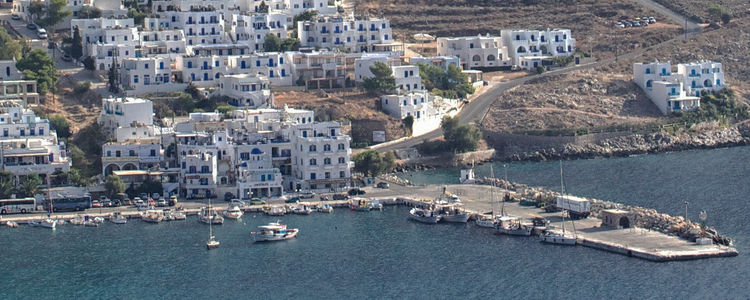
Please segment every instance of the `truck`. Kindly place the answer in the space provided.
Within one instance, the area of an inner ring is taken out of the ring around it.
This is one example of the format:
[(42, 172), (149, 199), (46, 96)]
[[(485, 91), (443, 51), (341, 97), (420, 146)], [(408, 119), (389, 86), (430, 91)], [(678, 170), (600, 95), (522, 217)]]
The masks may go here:
[(556, 208), (559, 209), (568, 211), (570, 218), (575, 219), (580, 219), (588, 217), (590, 215), (591, 201), (587, 199), (579, 197), (567, 195), (562, 195), (557, 197)]

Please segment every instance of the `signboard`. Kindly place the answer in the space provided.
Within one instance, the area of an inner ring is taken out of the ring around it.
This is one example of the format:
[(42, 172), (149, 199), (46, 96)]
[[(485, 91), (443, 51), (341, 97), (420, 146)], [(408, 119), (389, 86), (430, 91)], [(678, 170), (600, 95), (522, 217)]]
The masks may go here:
[(385, 142), (386, 140), (386, 135), (385, 131), (373, 131), (373, 142)]

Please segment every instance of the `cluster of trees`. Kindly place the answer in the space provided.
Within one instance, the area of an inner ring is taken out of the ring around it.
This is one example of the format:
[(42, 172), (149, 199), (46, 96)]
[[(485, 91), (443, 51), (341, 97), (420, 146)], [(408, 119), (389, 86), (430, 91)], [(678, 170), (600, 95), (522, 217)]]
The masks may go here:
[(142, 193), (146, 193), (150, 194), (157, 193), (163, 193), (163, 188), (162, 183), (154, 181), (149, 178), (146, 179), (141, 185), (137, 187), (133, 184), (126, 188), (126, 185), (119, 176), (114, 175), (110, 175), (106, 177), (105, 186), (105, 192), (108, 197), (112, 198), (121, 193), (127, 193), (130, 197), (134, 197)]
[(17, 62), (16, 67), (24, 74), (24, 78), (28, 80), (33, 80), (37, 81), (37, 88), (40, 95), (46, 95), (47, 92), (54, 92), (56, 89), (56, 85), (58, 80), (57, 71), (54, 61), (52, 60), (44, 50), (38, 49), (27, 52), (22, 59)]
[(72, 14), (70, 10), (66, 8), (67, 2), (66, 0), (50, 0), (46, 6), (42, 1), (36, 0), (30, 3), (28, 7), (28, 11), (35, 23), (46, 28), (53, 27), (61, 22)]
[(40, 176), (36, 174), (32, 174), (22, 177), (17, 188), (14, 183), (14, 175), (7, 171), (0, 171), (0, 198), (10, 198), (14, 193), (19, 197), (33, 197), (37, 192), (42, 184), (42, 180)]
[(106, 178), (105, 185), (105, 192), (109, 198), (112, 198), (118, 194), (125, 192), (126, 188), (125, 184), (119, 176), (114, 175), (110, 175)]
[(724, 24), (728, 24), (731, 20), (731, 14), (722, 6), (718, 4), (714, 4), (710, 6), (708, 10), (709, 18), (711, 22), (716, 23), (722, 22)]
[(481, 133), (477, 127), (473, 124), (463, 125), (459, 124), (458, 118), (453, 118), (446, 116), (441, 122), (441, 127), (443, 131), (444, 141), (433, 141), (429, 142), (425, 140), (423, 143), (417, 146), (418, 150), (424, 154), (436, 154), (448, 152), (459, 153), (474, 151), (477, 149), (479, 141), (481, 137)]
[(15, 39), (9, 35), (4, 27), (0, 27), (0, 60), (5, 60), (20, 59), (25, 51), (23, 51), (29, 47), (24, 42)]
[(381, 95), (389, 93), (396, 89), (395, 80), (391, 69), (387, 64), (380, 62), (376, 62), (368, 69), (373, 73), (374, 77), (367, 78), (364, 80), (362, 86), (368, 93), (376, 95)]
[(295, 51), (299, 50), (301, 44), (299, 40), (295, 38), (289, 38), (282, 40), (272, 33), (268, 33), (265, 37), (264, 46), (264, 51), (269, 52), (274, 52)]
[(391, 171), (395, 166), (395, 162), (396, 158), (394, 152), (389, 152), (382, 154), (374, 150), (369, 150), (355, 154), (352, 158), (355, 164), (354, 171), (360, 172), (369, 177), (374, 177)]
[(430, 90), (433, 94), (447, 98), (457, 99), (458, 98), (464, 98), (470, 94), (474, 93), (475, 89), (471, 84), (467, 75), (463, 73), (460, 68), (452, 64), (451, 64), (447, 70), (436, 66), (431, 65), (419, 64), (420, 73), (425, 89)]
[(747, 106), (738, 102), (733, 90), (729, 89), (725, 89), (717, 93), (711, 94), (706, 94), (701, 97), (701, 105), (697, 110), (680, 113), (683, 122), (689, 125), (709, 121), (721, 121), (727, 123), (743, 120), (750, 118), (750, 113)]

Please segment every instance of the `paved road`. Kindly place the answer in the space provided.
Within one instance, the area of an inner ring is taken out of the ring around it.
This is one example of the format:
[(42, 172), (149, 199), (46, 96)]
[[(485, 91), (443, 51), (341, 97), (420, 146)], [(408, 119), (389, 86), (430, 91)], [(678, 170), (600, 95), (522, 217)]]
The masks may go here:
[[(642, 55), (648, 49), (657, 49), (675, 40), (684, 40), (686, 35), (681, 35), (648, 48), (643, 48), (611, 58), (597, 61), (592, 63), (559, 69), (554, 70), (541, 74), (523, 77), (505, 82), (497, 83), (491, 87), (482, 95), (478, 96), (464, 107), (457, 116), (459, 119), (459, 123), (464, 124), (475, 122), (480, 124), (493, 102), (501, 96), (505, 91), (534, 79), (541, 78), (546, 76), (559, 75), (579, 70), (591, 68), (616, 62), (620, 59), (627, 60), (635, 58)], [(437, 129), (417, 137), (407, 139), (380, 147), (373, 147), (377, 150), (381, 152), (410, 148), (422, 143), (423, 140), (430, 140), (442, 136), (442, 129)], [(653, 1), (649, 0), (632, 0), (638, 3), (665, 15), (676, 22), (686, 23), (686, 18), (677, 13), (672, 11)], [(687, 20), (687, 37), (691, 37), (702, 33), (702, 27), (693, 21)]]

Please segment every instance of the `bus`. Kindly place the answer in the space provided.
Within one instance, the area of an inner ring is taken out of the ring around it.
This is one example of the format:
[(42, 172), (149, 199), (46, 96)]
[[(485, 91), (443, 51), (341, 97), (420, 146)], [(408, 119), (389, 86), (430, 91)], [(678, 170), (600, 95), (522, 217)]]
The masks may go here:
[[(91, 207), (91, 199), (90, 195), (85, 195), (81, 196), (65, 196), (57, 197), (52, 199), (53, 203), (52, 207), (54, 212), (69, 210), (77, 211), (81, 211), (87, 209)], [(49, 199), (45, 198), (43, 201), (45, 210), (49, 210)]]
[(19, 198), (17, 199), (6, 199), (0, 200), (0, 214), (4, 215), (6, 214), (23, 213), (27, 213), (31, 212), (36, 211), (37, 205), (35, 198)]

